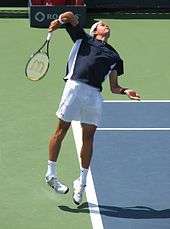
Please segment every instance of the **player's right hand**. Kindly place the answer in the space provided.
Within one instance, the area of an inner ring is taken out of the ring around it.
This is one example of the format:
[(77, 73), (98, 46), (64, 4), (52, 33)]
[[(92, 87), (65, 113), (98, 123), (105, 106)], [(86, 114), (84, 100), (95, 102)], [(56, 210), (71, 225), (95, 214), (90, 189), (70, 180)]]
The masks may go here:
[(58, 19), (54, 20), (50, 23), (50, 25), (48, 29), (49, 32), (52, 32), (60, 27), (60, 23)]

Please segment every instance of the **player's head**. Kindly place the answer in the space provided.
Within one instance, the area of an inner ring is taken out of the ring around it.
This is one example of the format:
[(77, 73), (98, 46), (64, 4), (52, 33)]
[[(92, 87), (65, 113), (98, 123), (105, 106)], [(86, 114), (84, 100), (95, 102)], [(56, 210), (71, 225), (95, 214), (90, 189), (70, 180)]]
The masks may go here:
[(92, 26), (90, 30), (90, 35), (94, 37), (96, 37), (98, 35), (108, 38), (109, 38), (110, 34), (110, 29), (108, 25), (102, 21), (99, 21), (94, 24)]

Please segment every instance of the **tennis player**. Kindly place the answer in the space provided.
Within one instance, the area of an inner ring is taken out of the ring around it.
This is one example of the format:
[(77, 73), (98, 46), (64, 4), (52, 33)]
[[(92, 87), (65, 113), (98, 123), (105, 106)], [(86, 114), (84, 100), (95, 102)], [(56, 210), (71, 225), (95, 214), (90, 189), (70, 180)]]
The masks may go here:
[(87, 34), (80, 25), (76, 16), (71, 12), (65, 12), (59, 16), (59, 18), (51, 22), (49, 29), (49, 33), (57, 29), (64, 23), (67, 31), (74, 43), (74, 45), (71, 51), (68, 59), (67, 68), (65, 79), (66, 83), (58, 110), (56, 113), (59, 120), (58, 125), (54, 134), (50, 139), (49, 148), (49, 154), (48, 167), (45, 180), (56, 192), (64, 194), (68, 192), (69, 188), (58, 180), (56, 164), (62, 142), (70, 126), (72, 120), (80, 121), (82, 129), (82, 142), (83, 142), (81, 150), (81, 166), (79, 178), (73, 182), (74, 193), (73, 194), (73, 200), (77, 205), (81, 203), (86, 184), (86, 179), (92, 155), (93, 147), (93, 140), (96, 129), (100, 122), (102, 109), (102, 98), (101, 94), (103, 81), (109, 76), (110, 88), (112, 93), (126, 95), (131, 99), (136, 100), (140, 100), (140, 97), (137, 92), (131, 89), (121, 87), (118, 83), (118, 76), (123, 75), (123, 61), (116, 50), (110, 45), (107, 42), (110, 35), (110, 29), (108, 25), (101, 21), (97, 22), (91, 27), (90, 34)]

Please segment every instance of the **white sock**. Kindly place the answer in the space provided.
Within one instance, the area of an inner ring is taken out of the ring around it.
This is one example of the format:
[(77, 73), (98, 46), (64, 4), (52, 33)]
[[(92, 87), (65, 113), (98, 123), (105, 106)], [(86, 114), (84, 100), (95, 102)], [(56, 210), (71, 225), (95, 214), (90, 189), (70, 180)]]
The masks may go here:
[(81, 168), (80, 175), (80, 179), (79, 177), (80, 181), (81, 186), (82, 185), (86, 185), (86, 181), (88, 170), (89, 169)]
[(57, 162), (48, 160), (48, 166), (46, 176), (47, 178), (47, 176), (52, 177), (56, 177), (56, 163)]

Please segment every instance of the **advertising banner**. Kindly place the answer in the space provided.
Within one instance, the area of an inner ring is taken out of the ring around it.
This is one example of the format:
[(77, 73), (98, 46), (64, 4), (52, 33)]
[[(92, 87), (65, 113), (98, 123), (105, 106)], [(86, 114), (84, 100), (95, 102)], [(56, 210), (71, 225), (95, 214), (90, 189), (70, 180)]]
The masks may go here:
[(31, 27), (42, 28), (48, 28), (51, 21), (57, 19), (60, 14), (66, 11), (71, 11), (75, 14), (76, 14), (79, 19), (81, 25), (84, 26), (86, 22), (86, 6), (70, 6), (64, 5), (66, 6), (30, 6), (29, 16), (30, 20), (30, 25)]

